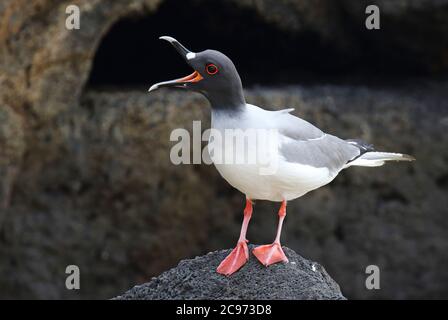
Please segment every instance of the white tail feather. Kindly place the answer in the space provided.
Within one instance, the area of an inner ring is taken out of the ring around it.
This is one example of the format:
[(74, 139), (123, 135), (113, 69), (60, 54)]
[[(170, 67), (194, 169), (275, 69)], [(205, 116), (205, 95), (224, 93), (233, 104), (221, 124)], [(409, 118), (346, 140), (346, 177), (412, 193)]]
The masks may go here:
[(416, 159), (410, 155), (398, 153), (381, 152), (377, 152), (371, 151), (372, 152), (367, 152), (362, 155), (358, 158), (346, 164), (345, 168), (352, 166), (359, 166), (372, 167), (381, 166), (387, 161), (412, 161)]

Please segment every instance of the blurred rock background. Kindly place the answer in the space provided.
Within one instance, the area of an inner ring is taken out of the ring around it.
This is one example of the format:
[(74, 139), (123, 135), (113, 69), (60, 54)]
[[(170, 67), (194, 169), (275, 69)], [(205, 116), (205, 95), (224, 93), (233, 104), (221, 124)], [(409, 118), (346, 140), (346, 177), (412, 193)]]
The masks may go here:
[[(162, 0), (104, 1), (7, 0), (0, 2), (0, 275), (0, 298), (110, 298), (176, 265), (179, 260), (234, 245), (242, 217), (244, 197), (224, 182), (211, 165), (173, 165), (169, 160), (171, 129), (192, 127), (192, 120), (202, 120), (203, 130), (209, 125), (209, 107), (200, 95), (174, 91), (162, 91), (149, 95), (145, 92), (152, 83), (188, 74), (189, 69), (172, 48), (156, 39), (164, 33), (175, 37), (196, 52), (210, 47), (224, 52), (234, 60), (247, 89), (247, 102), (273, 109), (295, 107), (295, 113), (327, 131), (345, 138), (362, 138), (382, 149), (413, 154), (419, 161), (387, 165), (380, 168), (352, 168), (344, 172), (331, 184), (290, 203), (282, 241), (303, 256), (319, 262), (339, 284), (346, 298), (448, 298), (448, 135), (448, 36), (448, 0), (363, 1), (353, 0), (248, 0), (188, 1)], [(258, 201), (248, 236), (252, 243), (271, 242), (275, 232), (277, 205)], [(65, 267), (73, 263), (81, 268), (81, 291), (65, 290)], [(372, 263), (381, 268), (381, 290), (366, 291), (364, 269)], [(369, 31), (365, 28), (366, 5), (377, 4), (381, 11), (381, 30)], [(65, 29), (66, 8), (71, 3), (81, 8), (81, 29)]]

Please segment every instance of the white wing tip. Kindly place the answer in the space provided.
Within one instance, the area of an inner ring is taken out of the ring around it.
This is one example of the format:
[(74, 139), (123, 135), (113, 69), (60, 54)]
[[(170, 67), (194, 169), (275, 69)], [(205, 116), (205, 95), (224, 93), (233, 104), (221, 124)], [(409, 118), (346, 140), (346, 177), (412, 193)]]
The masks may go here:
[(398, 153), (394, 153), (382, 152), (370, 151), (372, 152), (367, 152), (362, 155), (358, 158), (348, 163), (345, 167), (354, 166), (365, 166), (370, 167), (383, 165), (387, 161), (414, 161), (417, 159), (410, 155)]

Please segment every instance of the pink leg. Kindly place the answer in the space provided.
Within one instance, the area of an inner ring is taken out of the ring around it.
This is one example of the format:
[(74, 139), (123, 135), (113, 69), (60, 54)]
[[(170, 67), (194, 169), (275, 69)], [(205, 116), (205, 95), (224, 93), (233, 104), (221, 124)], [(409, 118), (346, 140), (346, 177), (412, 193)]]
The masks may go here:
[(286, 202), (285, 199), (282, 203), (278, 213), (279, 217), (279, 220), (276, 237), (273, 243), (269, 245), (263, 245), (256, 248), (252, 251), (253, 253), (262, 264), (266, 266), (280, 262), (288, 262), (288, 258), (286, 256), (283, 251), (280, 243), (280, 239), (282, 228), (283, 222), (286, 215)]
[(249, 257), (249, 253), (247, 245), (248, 240), (246, 238), (246, 234), (249, 222), (252, 214), (253, 208), (251, 200), (247, 198), (246, 201), (246, 206), (244, 210), (244, 217), (238, 242), (236, 246), (232, 251), (220, 264), (217, 269), (217, 272), (227, 276), (232, 274), (238, 270), (248, 261)]

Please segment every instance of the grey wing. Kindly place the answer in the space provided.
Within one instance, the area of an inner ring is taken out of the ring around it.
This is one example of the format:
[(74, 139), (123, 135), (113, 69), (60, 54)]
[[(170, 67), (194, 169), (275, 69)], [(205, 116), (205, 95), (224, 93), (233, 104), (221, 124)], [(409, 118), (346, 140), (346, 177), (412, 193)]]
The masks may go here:
[(347, 163), (362, 154), (360, 148), (353, 144), (332, 135), (324, 133), (319, 129), (308, 122), (292, 115), (288, 114), (288, 119), (284, 119), (279, 130), (281, 135), (287, 138), (280, 146), (280, 154), (289, 162), (298, 163), (315, 167), (324, 167), (329, 169), (332, 173), (340, 171)]
[(329, 169), (331, 173), (339, 172), (347, 163), (360, 155), (360, 149), (332, 135), (327, 134), (320, 139), (296, 141), (289, 140), (280, 146), (280, 154), (289, 162), (297, 163), (311, 166), (319, 168), (324, 167)]

